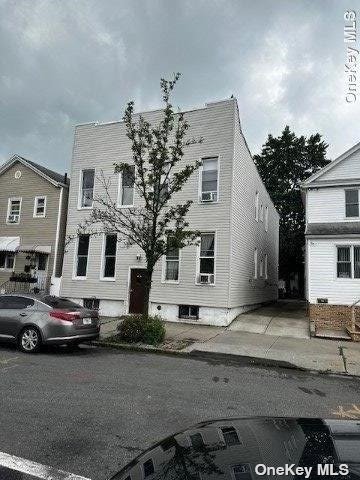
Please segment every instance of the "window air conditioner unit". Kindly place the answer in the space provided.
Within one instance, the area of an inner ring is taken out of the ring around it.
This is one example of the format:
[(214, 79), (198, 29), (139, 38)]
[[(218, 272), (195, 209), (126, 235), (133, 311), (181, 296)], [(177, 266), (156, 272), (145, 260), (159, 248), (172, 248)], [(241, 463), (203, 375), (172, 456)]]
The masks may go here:
[(214, 282), (214, 274), (200, 274), (199, 277), (199, 283), (204, 284), (213, 284)]
[(201, 199), (202, 202), (213, 202), (217, 200), (217, 192), (202, 192)]
[(13, 214), (9, 215), (9, 217), (8, 222), (11, 223), (18, 223), (19, 217), (20, 216), (16, 214)]

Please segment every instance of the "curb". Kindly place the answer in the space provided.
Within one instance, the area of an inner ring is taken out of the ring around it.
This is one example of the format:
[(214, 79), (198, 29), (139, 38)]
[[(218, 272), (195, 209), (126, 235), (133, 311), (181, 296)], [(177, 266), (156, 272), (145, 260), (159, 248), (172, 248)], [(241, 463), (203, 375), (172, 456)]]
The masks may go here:
[(207, 352), (198, 350), (194, 350), (189, 352), (184, 351), (134, 344), (119, 343), (102, 341), (92, 341), (90, 345), (107, 348), (137, 352), (160, 354), (191, 358), (207, 361), (211, 360), (215, 363), (221, 361), (232, 361), (235, 363), (252, 366), (267, 367), (274, 368), (274, 367), (305, 372), (313, 374), (344, 377), (349, 379), (353, 378), (358, 380), (360, 376), (348, 373), (326, 370), (315, 370), (295, 365), (285, 361), (240, 355), (212, 352)]

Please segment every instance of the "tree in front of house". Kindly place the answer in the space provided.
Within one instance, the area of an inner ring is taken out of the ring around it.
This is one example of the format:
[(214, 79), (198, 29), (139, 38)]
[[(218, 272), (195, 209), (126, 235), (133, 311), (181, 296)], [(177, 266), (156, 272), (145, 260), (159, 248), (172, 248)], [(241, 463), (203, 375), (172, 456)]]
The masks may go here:
[(326, 157), (326, 151), (328, 146), (322, 139), (321, 135), (317, 133), (307, 137), (303, 136), (297, 137), (287, 125), (279, 137), (268, 136), (266, 143), (262, 147), (261, 154), (254, 156), (254, 160), (263, 181), (271, 197), (280, 216), (279, 249), (279, 277), (286, 281), (287, 291), (289, 291), (290, 278), (294, 273), (298, 273), (300, 278), (303, 278), (305, 215), (304, 207), (301, 196), (300, 183), (324, 166), (330, 161)]
[(171, 95), (180, 75), (176, 74), (172, 80), (161, 79), (160, 83), (164, 105), (159, 121), (153, 126), (141, 115), (134, 117), (134, 103), (129, 101), (123, 118), (127, 136), (131, 142), (132, 160), (131, 164), (121, 163), (114, 165), (114, 174), (122, 173), (123, 185), (133, 185), (141, 200), (137, 207), (119, 208), (116, 201), (111, 194), (111, 178), (107, 178), (101, 173), (99, 179), (104, 193), (94, 198), (94, 206), (89, 218), (79, 226), (79, 231), (95, 234), (110, 233), (117, 234), (118, 240), (124, 247), (137, 246), (143, 251), (146, 263), (146, 274), (144, 308), (144, 313), (148, 314), (150, 293), (153, 273), (156, 264), (163, 255), (197, 242), (199, 233), (190, 230), (186, 217), (192, 203), (189, 199), (179, 204), (174, 201), (173, 196), (180, 191), (189, 178), (200, 167), (200, 161), (195, 160), (190, 164), (184, 164), (184, 149), (194, 144), (201, 143), (202, 139), (188, 138), (189, 125), (183, 113), (175, 111), (170, 101)]

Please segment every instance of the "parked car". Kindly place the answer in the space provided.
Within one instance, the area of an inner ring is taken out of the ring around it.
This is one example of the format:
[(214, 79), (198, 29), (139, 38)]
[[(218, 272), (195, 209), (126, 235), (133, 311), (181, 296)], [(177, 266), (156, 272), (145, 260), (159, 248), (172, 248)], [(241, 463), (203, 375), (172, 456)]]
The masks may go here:
[(100, 327), (98, 311), (87, 309), (76, 303), (63, 298), (47, 295), (23, 294), (2, 294), (0, 298), (0, 340), (10, 341), (17, 344), (20, 350), (29, 353), (37, 352), (42, 345), (79, 344), (83, 342), (98, 339)]

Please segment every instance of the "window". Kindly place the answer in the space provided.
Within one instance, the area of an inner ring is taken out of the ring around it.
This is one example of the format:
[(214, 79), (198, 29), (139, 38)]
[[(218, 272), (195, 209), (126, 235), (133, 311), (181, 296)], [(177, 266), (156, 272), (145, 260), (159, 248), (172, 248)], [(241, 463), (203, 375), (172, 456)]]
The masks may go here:
[(179, 315), (178, 313), (179, 318), (190, 319), (198, 319), (199, 317), (199, 308), (198, 306), (186, 305), (179, 305)]
[(260, 193), (256, 192), (255, 197), (255, 220), (258, 221), (259, 219), (259, 194)]
[(20, 223), (21, 203), (21, 198), (9, 198), (8, 204), (7, 221), (8, 224), (18, 224)]
[(87, 271), (88, 256), (89, 246), (90, 235), (86, 234), (78, 235), (77, 257), (76, 266), (76, 277), (86, 277)]
[(0, 309), (10, 309), (14, 310), (23, 309), (34, 306), (35, 301), (33, 299), (25, 297), (15, 296), (2, 296), (4, 297), (0, 297)]
[(346, 213), (346, 217), (359, 217), (359, 192), (356, 188), (352, 190), (345, 190), (345, 195)]
[(233, 470), (234, 478), (236, 480), (252, 480), (251, 472), (249, 464), (240, 464), (233, 466)]
[(227, 446), (236, 445), (240, 444), (241, 443), (238, 436), (237, 432), (234, 427), (230, 426), (228, 427), (222, 427), (221, 429), (224, 439), (225, 442)]
[(169, 236), (167, 240), (167, 251), (165, 259), (165, 272), (164, 281), (170, 281), (177, 282), (179, 278), (179, 248), (171, 246), (171, 237)]
[(152, 459), (148, 459), (143, 465), (144, 475), (144, 477), (147, 477), (153, 474), (154, 472), (154, 465)]
[(134, 202), (134, 195), (135, 173), (135, 166), (129, 165), (126, 169), (121, 172), (121, 176), (120, 201), (120, 206), (133, 206)]
[(199, 275), (198, 282), (202, 284), (214, 284), (215, 266), (215, 233), (205, 233), (201, 235), (200, 244), (199, 267)]
[(9, 269), (9, 270), (13, 269), (15, 261), (15, 256), (13, 253), (5, 252), (0, 252), (0, 269)]
[(81, 205), (80, 203), (81, 208), (92, 208), (93, 204), (94, 184), (95, 170), (93, 169), (87, 169), (82, 171), (81, 180)]
[(194, 449), (200, 449), (204, 448), (204, 443), (202, 435), (200, 433), (197, 433), (190, 435), (190, 440), (192, 445)]
[(265, 279), (268, 279), (268, 256), (269, 255), (265, 254), (264, 261), (264, 275)]
[(268, 206), (266, 206), (265, 209), (265, 230), (267, 233), (268, 229)]
[(33, 217), (38, 218), (42, 218), (46, 216), (46, 197), (44, 196), (37, 196), (36, 198), (35, 196)]
[(213, 157), (211, 158), (206, 158), (202, 159), (201, 178), (201, 196), (200, 198), (202, 202), (216, 202), (218, 199), (218, 157)]
[(262, 277), (263, 277), (263, 271), (264, 263), (262, 258), (260, 261), (260, 263), (259, 276)]
[(337, 278), (360, 278), (360, 246), (337, 246)]
[(262, 202), (260, 205), (260, 221), (263, 222), (264, 218), (264, 210)]
[(117, 246), (117, 234), (109, 234), (104, 236), (103, 256), (102, 273), (101, 277), (104, 279), (114, 279), (115, 277), (116, 254)]
[(257, 279), (258, 273), (257, 274), (258, 268), (258, 252), (256, 248), (254, 251), (254, 279)]
[(98, 310), (100, 305), (100, 300), (95, 298), (84, 298), (83, 300), (83, 304), (84, 308), (90, 309), (93, 310)]

